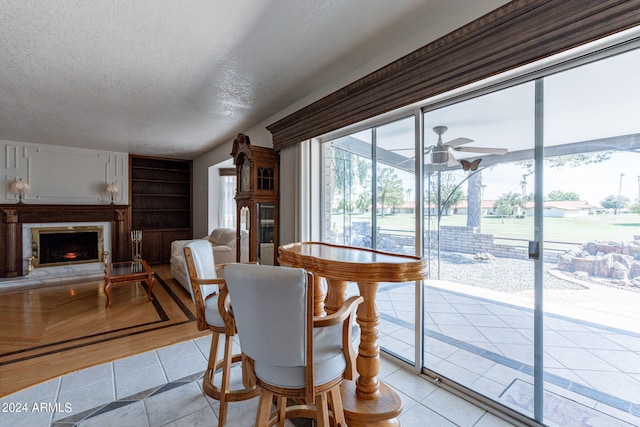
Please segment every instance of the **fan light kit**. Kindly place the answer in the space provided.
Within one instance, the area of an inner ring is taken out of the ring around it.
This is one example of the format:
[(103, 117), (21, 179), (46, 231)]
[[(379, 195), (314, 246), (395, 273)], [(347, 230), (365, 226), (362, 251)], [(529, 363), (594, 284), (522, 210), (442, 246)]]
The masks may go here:
[(459, 152), (481, 153), (502, 155), (507, 153), (508, 149), (498, 148), (474, 147), (460, 147), (460, 146), (474, 141), (468, 138), (459, 138), (443, 143), (442, 136), (449, 128), (445, 126), (437, 126), (432, 129), (439, 136), (436, 145), (429, 147), (426, 151), (431, 153), (431, 163), (435, 165), (445, 165), (454, 166), (458, 164), (458, 160), (453, 156), (452, 151)]

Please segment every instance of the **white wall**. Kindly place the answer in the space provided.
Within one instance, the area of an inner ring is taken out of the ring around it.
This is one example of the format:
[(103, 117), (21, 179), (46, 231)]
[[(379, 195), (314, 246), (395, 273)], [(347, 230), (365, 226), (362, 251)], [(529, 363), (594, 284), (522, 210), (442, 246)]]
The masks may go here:
[[(332, 68), (342, 70), (341, 79), (328, 81), (319, 74), (318, 79), (301, 83), (310, 89), (309, 95), (299, 100), (293, 100), (290, 105), (266, 120), (242, 132), (249, 136), (252, 144), (268, 147), (272, 147), (272, 137), (265, 127), (284, 117), (392, 62), (504, 4), (508, 0), (485, 0), (481, 2), (468, 2), (460, 1), (461, 6), (456, 13), (444, 13), (437, 3), (423, 10), (423, 14), (435, 14), (442, 17), (437, 25), (425, 26), (422, 17), (418, 14), (406, 18), (406, 31), (390, 33), (371, 44), (362, 47), (362, 51), (371, 56), (357, 68), (345, 68), (346, 63), (331, 64)], [(234, 135), (230, 140), (195, 159), (193, 167), (194, 179), (194, 235), (206, 234), (208, 211), (206, 198), (208, 193), (207, 182), (208, 168), (230, 157)], [(296, 182), (280, 180), (280, 194), (288, 194), (296, 191)], [(281, 237), (287, 232), (287, 228), (296, 226), (280, 220)], [(287, 169), (295, 166), (281, 160), (280, 167), (282, 173), (287, 173)], [(292, 236), (296, 233), (291, 231)]]
[(11, 183), (19, 177), (31, 187), (23, 200), (27, 204), (110, 204), (110, 197), (105, 191), (108, 184), (115, 183), (120, 190), (115, 196), (115, 204), (128, 204), (128, 154), (125, 153), (8, 141), (0, 141), (0, 181), (2, 188), (0, 203), (15, 204), (19, 198), (10, 191)]

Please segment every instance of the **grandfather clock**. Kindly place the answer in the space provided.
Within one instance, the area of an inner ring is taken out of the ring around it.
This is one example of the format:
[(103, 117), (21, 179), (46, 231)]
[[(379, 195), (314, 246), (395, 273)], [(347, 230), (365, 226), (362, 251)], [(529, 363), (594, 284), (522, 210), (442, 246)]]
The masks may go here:
[(251, 146), (249, 137), (240, 133), (234, 141), (232, 155), (236, 167), (237, 185), (236, 193), (237, 243), (237, 260), (242, 262), (257, 261), (261, 264), (272, 265), (277, 264), (277, 254), (279, 230), (279, 155), (275, 150), (264, 147)]

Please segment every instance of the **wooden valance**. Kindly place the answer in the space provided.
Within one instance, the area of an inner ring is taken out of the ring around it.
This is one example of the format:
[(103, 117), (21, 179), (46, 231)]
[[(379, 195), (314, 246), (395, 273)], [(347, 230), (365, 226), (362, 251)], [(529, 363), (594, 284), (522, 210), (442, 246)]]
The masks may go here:
[(466, 85), (636, 26), (640, 23), (640, 0), (515, 0), (495, 10), (425, 46), (266, 127), (273, 134), (273, 145), (276, 150), (429, 98)]

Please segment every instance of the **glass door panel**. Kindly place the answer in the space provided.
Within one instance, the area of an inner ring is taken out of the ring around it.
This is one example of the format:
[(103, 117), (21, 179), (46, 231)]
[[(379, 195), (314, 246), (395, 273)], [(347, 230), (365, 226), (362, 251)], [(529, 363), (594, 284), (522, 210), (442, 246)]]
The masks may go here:
[(526, 83), (424, 113), (425, 167), (424, 253), (430, 260), (430, 279), (425, 282), (424, 331), (424, 367), (439, 377), (459, 384), (528, 415), (529, 408), (521, 408), (516, 404), (525, 398), (531, 405), (533, 394), (525, 396), (516, 393), (520, 384), (534, 384), (534, 310), (533, 292), (535, 284), (534, 262), (528, 256), (529, 243), (534, 237), (534, 219), (532, 197), (534, 190), (534, 175), (532, 171), (534, 140), (534, 83)]
[(372, 149), (371, 129), (346, 136), (324, 144), (326, 172), (325, 190), (324, 240), (329, 243), (362, 247), (371, 247), (373, 238), (372, 229), (371, 191)]
[(578, 418), (589, 425), (627, 426), (640, 424), (640, 291), (640, 204), (640, 122), (637, 118), (640, 110), (640, 83), (637, 72), (640, 62), (640, 51), (635, 50), (544, 78), (545, 132), (545, 257), (553, 261), (550, 267), (553, 277), (545, 282), (544, 303), (545, 313), (544, 326), (545, 373), (544, 390), (545, 408), (559, 408), (545, 412), (545, 425), (572, 425)]
[(274, 233), (275, 207), (273, 202), (259, 202), (257, 205), (257, 225), (258, 257), (260, 264), (267, 265), (274, 265)]
[[(376, 172), (376, 224), (375, 245), (378, 250), (412, 255), (416, 254), (416, 240), (415, 165), (416, 161), (415, 134), (415, 118), (411, 117), (392, 122), (375, 128)], [(380, 283), (377, 299), (381, 320), (379, 328), (379, 344), (385, 350), (415, 364), (415, 297), (416, 293), (415, 282), (405, 283)]]

